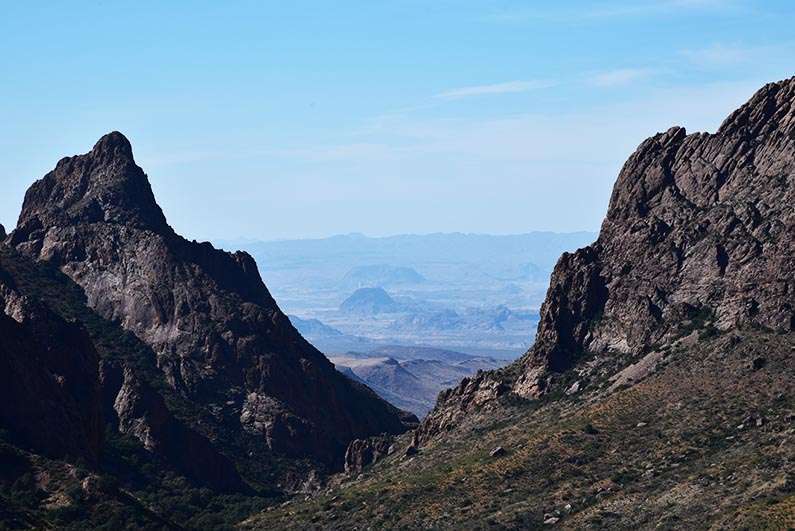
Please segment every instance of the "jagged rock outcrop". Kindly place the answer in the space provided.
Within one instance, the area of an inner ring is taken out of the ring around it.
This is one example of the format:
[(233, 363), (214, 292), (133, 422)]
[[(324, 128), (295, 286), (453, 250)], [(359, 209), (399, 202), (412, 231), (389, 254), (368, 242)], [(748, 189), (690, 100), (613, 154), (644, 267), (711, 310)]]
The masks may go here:
[(458, 386), (440, 392), (434, 409), (425, 417), (416, 430), (414, 435), (416, 444), (420, 444), (429, 440), (441, 433), (456, 426), (461, 417), (493, 404), (497, 399), (511, 392), (510, 380), (506, 378), (504, 369), (494, 371), (479, 371), (474, 377), (462, 379)]
[(106, 392), (115, 395), (113, 410), (115, 414), (114, 422), (120, 432), (138, 439), (145, 449), (164, 457), (178, 470), (188, 477), (217, 490), (228, 491), (240, 491), (246, 488), (232, 461), (223, 455), (204, 437), (186, 426), (169, 411), (163, 398), (144, 381), (140, 379), (130, 367), (121, 368), (110, 363), (102, 363), (102, 382)]
[(95, 466), (100, 458), (104, 430), (102, 420), (100, 394), (97, 376), (98, 356), (87, 334), (79, 324), (67, 322), (44, 306), (27, 298), (16, 291), (12, 280), (4, 269), (5, 261), (0, 259), (0, 426), (20, 445), (52, 457), (77, 458)]
[(0, 417), (1, 439), (47, 457), (86, 464), (99, 471), (103, 468), (103, 459), (114, 452), (105, 440), (106, 427), (139, 440), (143, 448), (152, 454), (152, 460), (164, 459), (171, 469), (181, 473), (198, 485), (222, 491), (244, 492), (248, 489), (231, 461), (225, 457), (205, 438), (172, 414), (160, 393), (136, 372), (144, 370), (135, 350), (151, 360), (155, 355), (111, 322), (103, 321), (84, 305), (83, 291), (64, 275), (45, 265), (34, 262), (0, 243), (0, 385)]
[[(10, 245), (23, 254), (55, 266), (82, 287), (89, 306), (104, 318), (117, 323), (137, 336), (155, 352), (162, 375), (177, 394), (211, 412), (220, 425), (259, 431), (260, 441), (272, 451), (317, 459), (329, 466), (341, 468), (345, 449), (351, 440), (382, 432), (397, 433), (405, 430), (401, 412), (380, 399), (366, 387), (354, 384), (335, 371), (332, 363), (300, 336), (277, 306), (260, 278), (254, 259), (242, 252), (232, 254), (214, 249), (211, 244), (186, 241), (172, 230), (156, 202), (145, 173), (135, 164), (129, 141), (116, 131), (103, 137), (88, 154), (61, 159), (56, 168), (28, 190), (17, 227), (8, 238)], [(146, 423), (133, 413), (119, 426), (153, 448), (164, 441), (156, 442), (158, 407), (152, 407)], [(138, 409), (137, 388), (130, 383), (115, 401), (124, 413)]]
[(426, 419), (420, 431), (428, 437), (464, 416), (477, 397), (488, 393), (496, 380), (521, 397), (536, 398), (554, 389), (560, 375), (588, 356), (636, 355), (667, 344), (697, 328), (709, 326), (719, 331), (740, 327), (760, 327), (784, 332), (795, 329), (795, 92), (795, 78), (764, 86), (751, 100), (729, 116), (715, 134), (688, 134), (679, 126), (645, 140), (625, 164), (617, 180), (598, 239), (592, 245), (561, 257), (552, 275), (533, 348), (509, 370), (482, 376), (480, 385), (471, 384), (441, 395), (436, 408)]
[(345, 459), (345, 472), (350, 475), (354, 475), (360, 473), (368, 466), (373, 464), (387, 456), (391, 453), (389, 449), (394, 449), (393, 445), (394, 437), (383, 433), (382, 435), (372, 437), (365, 439), (357, 439), (351, 442), (346, 450)]

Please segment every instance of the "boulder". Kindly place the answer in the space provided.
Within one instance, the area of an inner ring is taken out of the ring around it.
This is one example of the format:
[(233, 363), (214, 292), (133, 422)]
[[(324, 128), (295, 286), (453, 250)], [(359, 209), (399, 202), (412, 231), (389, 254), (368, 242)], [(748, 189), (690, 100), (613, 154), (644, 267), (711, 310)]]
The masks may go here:
[(499, 457), (506, 455), (506, 451), (502, 446), (498, 446), (496, 447), (490, 451), (489, 455), (494, 458)]

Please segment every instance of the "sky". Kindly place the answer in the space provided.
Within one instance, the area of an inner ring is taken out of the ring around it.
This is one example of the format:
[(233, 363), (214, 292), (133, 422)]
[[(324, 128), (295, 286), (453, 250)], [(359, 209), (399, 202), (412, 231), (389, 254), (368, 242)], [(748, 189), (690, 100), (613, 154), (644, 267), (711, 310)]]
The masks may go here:
[(544, 230), (598, 230), (616, 177), (624, 161), (647, 136), (679, 124), (691, 131), (715, 131), (723, 119), (765, 83), (795, 75), (795, 3), (789, 1), (685, 0), (532, 2), (423, 0), (359, 1), (23, 2), (0, 0), (0, 223), (13, 229), (26, 188), (65, 156), (86, 152), (106, 131), (119, 130), (131, 140), (137, 163), (145, 170), (171, 225), (186, 237), (204, 240), (310, 238), (357, 231), (374, 236), (408, 233), (463, 232), (505, 234)]

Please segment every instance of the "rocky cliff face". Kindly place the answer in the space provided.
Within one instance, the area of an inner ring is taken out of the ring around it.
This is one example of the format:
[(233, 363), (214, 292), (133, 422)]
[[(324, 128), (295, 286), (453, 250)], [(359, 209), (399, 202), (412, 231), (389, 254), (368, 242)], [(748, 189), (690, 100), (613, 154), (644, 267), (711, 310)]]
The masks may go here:
[(394, 452), (393, 437), (386, 435), (374, 436), (364, 440), (358, 439), (351, 442), (346, 451), (345, 458), (345, 472), (350, 475), (359, 474), (368, 466), (373, 464), (384, 457)]
[[(335, 371), (333, 365), (299, 335), (277, 306), (262, 281), (252, 258), (244, 253), (230, 254), (213, 248), (209, 243), (194, 243), (181, 238), (168, 225), (143, 171), (135, 164), (129, 142), (119, 132), (105, 135), (88, 154), (61, 159), (56, 168), (28, 190), (17, 227), (6, 241), (20, 253), (58, 268), (84, 290), (88, 305), (103, 318), (120, 324), (152, 349), (163, 377), (175, 393), (206, 411), (213, 420), (201, 429), (212, 438), (215, 424), (255, 436), (266, 450), (284, 455), (313, 458), (332, 467), (342, 467), (345, 448), (352, 439), (378, 433), (398, 433), (405, 430), (402, 413), (374, 395), (368, 388), (354, 384)], [(174, 438), (183, 441), (160, 400), (144, 389), (131, 366), (113, 366), (107, 381), (115, 382), (113, 402), (121, 430), (137, 438), (146, 448), (173, 448)]]
[(564, 254), (555, 267), (541, 315), (535, 345), (513, 368), (497, 373), (486, 373), (442, 395), (436, 409), (423, 424), (422, 433), (432, 434), (450, 425), (471, 409), (500, 395), (504, 387), (525, 398), (536, 398), (556, 388), (563, 373), (588, 358), (590, 368), (619, 355), (635, 356), (669, 343), (699, 328), (719, 331), (748, 326), (785, 332), (795, 330), (795, 132), (795, 78), (764, 86), (750, 101), (729, 116), (715, 134), (688, 134), (679, 126), (645, 140), (625, 164), (614, 187), (607, 214), (596, 242), (572, 254)]
[(781, 331), (795, 331), (795, 168), (795, 78), (765, 86), (746, 104), (727, 118), (715, 134), (688, 134), (678, 126), (645, 141), (629, 159), (618, 177), (598, 240), (590, 246), (561, 258), (555, 269), (541, 315), (536, 344), (524, 362), (524, 370), (515, 390), (526, 397), (541, 394), (555, 374), (570, 368), (583, 353), (638, 352), (671, 340), (697, 320), (723, 330), (751, 325)]
[[(178, 398), (165, 385), (154, 364), (155, 356), (151, 349), (115, 324), (103, 319), (85, 305), (85, 296), (82, 289), (52, 266), (29, 259), (0, 242), (0, 350), (3, 389), (0, 410), (0, 454), (7, 443), (31, 453), (61, 462), (42, 467), (47, 472), (76, 463), (87, 464), (94, 474), (118, 469), (118, 455), (133, 463), (138, 475), (147, 463), (157, 462), (162, 475), (181, 474), (198, 488), (207, 487), (224, 492), (244, 492), (249, 490), (238, 473), (235, 460), (228, 458), (225, 453), (239, 458), (228, 437), (222, 440), (202, 422), (202, 406)], [(152, 488), (158, 488), (159, 478), (151, 477)]]
[(53, 457), (79, 458), (93, 464), (99, 462), (104, 429), (102, 421), (100, 393), (98, 381), (98, 355), (86, 332), (79, 324), (66, 321), (42, 305), (18, 292), (11, 277), (5, 269), (5, 260), (0, 260), (0, 426), (9, 432), (14, 441), (24, 446)]

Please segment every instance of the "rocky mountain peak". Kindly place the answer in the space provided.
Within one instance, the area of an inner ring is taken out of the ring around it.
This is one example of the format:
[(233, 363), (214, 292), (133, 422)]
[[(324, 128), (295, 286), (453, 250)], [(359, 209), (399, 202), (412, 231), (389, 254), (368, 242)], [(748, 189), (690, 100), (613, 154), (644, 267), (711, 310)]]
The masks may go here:
[[(17, 253), (56, 267), (80, 287), (88, 305), (96, 314), (128, 331), (150, 349), (164, 387), (217, 420), (217, 424), (187, 426), (212, 439), (221, 426), (230, 438), (251, 439), (249, 457), (236, 453), (237, 462), (255, 455), (260, 461), (274, 454), (312, 459), (326, 467), (342, 467), (346, 445), (353, 439), (384, 432), (398, 433), (406, 430), (405, 415), (363, 386), (349, 381), (335, 370), (333, 365), (298, 333), (270, 295), (259, 274), (256, 262), (247, 253), (230, 253), (178, 236), (167, 224), (143, 170), (135, 164), (128, 140), (116, 131), (101, 138), (89, 153), (60, 160), (54, 170), (32, 185), (26, 195), (19, 224), (9, 241)], [(175, 432), (166, 405), (155, 399), (139, 383), (145, 379), (127, 364), (105, 372), (116, 375), (115, 399), (123, 421), (118, 426), (132, 433), (152, 451), (159, 449), (172, 456), (180, 441), (170, 440)], [(139, 418), (150, 419), (144, 430)]]
[(795, 76), (788, 79), (767, 84), (758, 91), (754, 95), (747, 103), (735, 111), (723, 122), (718, 131), (718, 135), (728, 135), (739, 131), (747, 138), (753, 138), (768, 135), (779, 129), (783, 133), (792, 132), (795, 125), (793, 121), (795, 92)]
[(106, 134), (99, 139), (91, 150), (91, 154), (97, 158), (105, 157), (106, 159), (119, 158), (127, 159), (133, 162), (132, 146), (128, 139), (121, 133), (116, 130)]
[(525, 360), (525, 369), (515, 389), (528, 397), (542, 393), (559, 373), (572, 367), (584, 355), (635, 354), (675, 340), (690, 329), (707, 326), (719, 330), (748, 326), (787, 331), (795, 329), (793, 262), (795, 213), (795, 78), (764, 86), (748, 102), (730, 115), (715, 133), (688, 134), (677, 126), (644, 141), (623, 167), (614, 188), (607, 215), (596, 243), (571, 255), (564, 255), (556, 266), (542, 311), (536, 344)]
[(26, 239), (44, 227), (63, 227), (83, 223), (109, 223), (132, 226), (160, 233), (171, 232), (162, 211), (156, 203), (148, 178), (141, 168), (136, 165), (129, 141), (120, 132), (112, 132), (102, 137), (89, 153), (61, 159), (54, 170), (32, 185), (26, 194), (19, 220), (15, 241)]
[(688, 134), (683, 127), (673, 127), (644, 141), (625, 164), (614, 187), (607, 214), (605, 225), (632, 219), (640, 219), (655, 216), (653, 210), (684, 203), (699, 208), (707, 208), (729, 201), (738, 193), (751, 199), (769, 188), (781, 189), (784, 182), (760, 178), (752, 179), (744, 171), (754, 168), (760, 177), (783, 172), (792, 161), (775, 156), (792, 149), (792, 138), (795, 128), (795, 77), (766, 85), (745, 104), (731, 114), (714, 134), (702, 133)]

